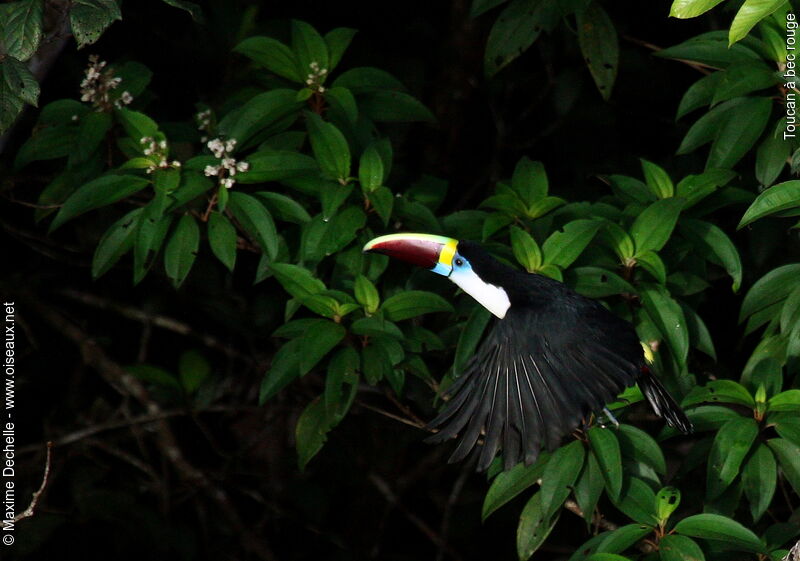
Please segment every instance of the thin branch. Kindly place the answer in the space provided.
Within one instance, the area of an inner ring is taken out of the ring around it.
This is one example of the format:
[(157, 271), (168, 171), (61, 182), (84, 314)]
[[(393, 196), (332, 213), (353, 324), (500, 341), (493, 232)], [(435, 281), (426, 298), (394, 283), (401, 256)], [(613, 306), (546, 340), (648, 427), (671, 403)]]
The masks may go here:
[(410, 426), (421, 429), (426, 429), (425, 425), (406, 418), (384, 410), (361, 401), (356, 402), (361, 406), (367, 409), (389, 418)]
[(440, 529), (440, 535), (443, 543), (438, 547), (436, 561), (443, 561), (447, 544), (447, 536), (449, 532), (450, 523), (452, 511), (456, 504), (466, 482), (473, 471), (477, 456), (473, 455), (474, 460), (466, 462), (463, 466), (460, 474), (454, 483), (443, 513)]
[(14, 522), (34, 516), (36, 508), (42, 495), (43, 494), (48, 483), (51, 467), (51, 460), (52, 442), (47, 442), (46, 449), (46, 459), (44, 472), (42, 481), (37, 491), (33, 493), (31, 502), (23, 512), (14, 517)]
[(453, 559), (460, 560), (461, 556), (449, 546), (443, 538), (424, 521), (400, 503), (397, 497), (391, 489), (388, 483), (378, 475), (374, 473), (370, 473), (367, 478), (383, 496), (388, 503), (397, 508), (405, 515), (408, 520), (437, 546), (447, 552)]
[[(78, 327), (50, 307), (34, 297), (30, 297), (25, 304), (48, 322), (53, 329), (72, 341), (79, 347), (85, 363), (99, 373), (103, 379), (123, 395), (135, 398), (151, 416), (159, 416), (162, 412), (159, 404), (152, 399), (142, 383), (108, 356), (100, 345)], [(156, 431), (156, 444), (161, 452), (173, 467), (182, 480), (195, 486), (205, 493), (218, 507), (222, 515), (230, 524), (234, 532), (240, 536), (244, 547), (258, 557), (266, 561), (275, 561), (276, 557), (263, 538), (253, 533), (243, 520), (223, 489), (216, 486), (203, 471), (191, 464), (186, 458), (171, 428), (164, 418), (154, 420)]]
[[(714, 71), (719, 70), (719, 68), (699, 62), (682, 59), (672, 59), (685, 64), (703, 74), (708, 75)], [(652, 51), (657, 52), (664, 50), (662, 47), (656, 45), (640, 39), (624, 34), (623, 33), (622, 38), (630, 42), (646, 48)]]
[(190, 325), (170, 317), (149, 313), (140, 309), (72, 289), (66, 289), (59, 292), (63, 295), (88, 306), (116, 313), (128, 319), (157, 327), (199, 340), (206, 346), (224, 353), (229, 356), (252, 362), (252, 358), (241, 353), (236, 349), (213, 336), (195, 331)]

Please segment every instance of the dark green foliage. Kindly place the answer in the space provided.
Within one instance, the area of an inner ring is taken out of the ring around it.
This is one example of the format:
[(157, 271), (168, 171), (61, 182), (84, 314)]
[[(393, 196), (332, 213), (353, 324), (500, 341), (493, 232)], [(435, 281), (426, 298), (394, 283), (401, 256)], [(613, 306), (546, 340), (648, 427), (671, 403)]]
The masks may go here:
[[(448, 287), (360, 250), (366, 241), (384, 232), (417, 230), (480, 241), (498, 258), (530, 273), (561, 280), (633, 323), (657, 373), (693, 420), (696, 434), (684, 437), (643, 417), (640, 390), (631, 387), (609, 406), (621, 423), (592, 418), (557, 450), (543, 451), (536, 463), (501, 472), (498, 461), (477, 488), (484, 501), (480, 516), (488, 527), (497, 518), (517, 523), (516, 553), (523, 561), (553, 545), (562, 559), (670, 561), (780, 558), (796, 536), (800, 487), (800, 270), (797, 247), (800, 141), (787, 137), (786, 95), (797, 89), (784, 79), (786, 5), (782, 2), (727, 2), (715, 11), (731, 29), (707, 32), (655, 53), (704, 72), (674, 104), (684, 139), (658, 157), (645, 138), (627, 173), (607, 173), (588, 195), (547, 178), (551, 164), (522, 156), (493, 171), (497, 178), (471, 194), (414, 166), (411, 144), (442, 122), (441, 100), (421, 100), (367, 52), (357, 52), (358, 36), (349, 26), (327, 30), (296, 19), (284, 21), (284, 34), (253, 34), (244, 22), (231, 49), (244, 72), (199, 108), (192, 124), (183, 115), (165, 120), (152, 102), (158, 76), (134, 60), (104, 67), (104, 80), (121, 79), (105, 98), (57, 99), (44, 105), (8, 165), (16, 178), (47, 170), (38, 191), (28, 192), (42, 236), (91, 242), (94, 253), (86, 279), (125, 274), (125, 286), (167, 281), (185, 308), (224, 308), (250, 290), (262, 296), (253, 326), (230, 310), (218, 316), (242, 338), (248, 329), (262, 333), (258, 343), (238, 349), (187, 328), (182, 332), (232, 356), (257, 354), (257, 381), (237, 398), (270, 412), (292, 404), (290, 429), (300, 471), (312, 472), (320, 454), (350, 454), (373, 443), (341, 437), (358, 408), (415, 426), (419, 440), (445, 389), (465, 369), (491, 320), (490, 313)], [(619, 48), (628, 9), (595, 0), (474, 0), (469, 15), (485, 28), (482, 70), (491, 89), (512, 80), (528, 48), (559, 64), (567, 59), (553, 46), (569, 36), (594, 98), (613, 101), (626, 70)], [(10, 127), (25, 104), (37, 104), (39, 87), (25, 64), (42, 42), (42, 2), (19, 0), (0, 5), (0, 130)], [(141, 356), (125, 371), (151, 391), (153, 403), (189, 410), (214, 406), (229, 388), (213, 361), (193, 348), (183, 346), (174, 372)], [(70, 3), (67, 15), (79, 46), (91, 44), (124, 13), (116, 0), (83, 0)], [(404, 504), (377, 480), (388, 464), (422, 454), (399, 437), (367, 460), (359, 456), (357, 480), (371, 482), (393, 505)], [(717, 0), (674, 0), (672, 16), (695, 17), (721, 3)], [(204, 20), (200, 7), (190, 2), (163, 0), (187, 19)], [(479, 518), (475, 493), (457, 515)], [(454, 507), (443, 498), (456, 472), (447, 472), (447, 485), (429, 500)], [(205, 281), (224, 288), (201, 299), (196, 291)], [(761, 258), (765, 244), (780, 244), (787, 250)], [(514, 546), (512, 533), (504, 528), (505, 552)], [(248, 286), (228, 300), (237, 283)], [(309, 522), (312, 533), (326, 522)]]

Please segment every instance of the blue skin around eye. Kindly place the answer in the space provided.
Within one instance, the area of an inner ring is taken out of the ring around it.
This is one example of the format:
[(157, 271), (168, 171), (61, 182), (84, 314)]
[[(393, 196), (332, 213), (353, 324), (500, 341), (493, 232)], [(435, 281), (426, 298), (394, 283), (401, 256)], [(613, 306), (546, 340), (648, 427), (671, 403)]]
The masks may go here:
[[(454, 270), (463, 271), (471, 269), (469, 262), (457, 253), (453, 256), (452, 267), (448, 267), (441, 263), (437, 263), (435, 267), (430, 271), (444, 276), (449, 277)], [(458, 265), (456, 260), (460, 260), (462, 264)]]

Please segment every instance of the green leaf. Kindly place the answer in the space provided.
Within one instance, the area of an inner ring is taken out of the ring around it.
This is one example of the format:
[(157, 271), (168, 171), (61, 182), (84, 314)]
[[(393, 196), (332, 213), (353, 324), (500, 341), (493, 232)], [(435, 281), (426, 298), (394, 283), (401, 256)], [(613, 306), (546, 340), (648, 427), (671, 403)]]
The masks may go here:
[(376, 212), (383, 222), (384, 226), (387, 225), (391, 216), (395, 198), (390, 190), (385, 187), (379, 187), (369, 195), (369, 200)]
[(312, 64), (317, 64), (320, 70), (325, 69), (330, 72), (329, 63), (329, 57), (327, 44), (323, 38), (312, 26), (305, 22), (298, 20), (292, 20), (291, 24), (292, 50), (296, 53), (299, 66), (298, 70), (304, 81), (306, 75), (313, 72), (312, 68)]
[(321, 449), (326, 440), (330, 426), (324, 401), (318, 397), (307, 406), (298, 419), (295, 432), (299, 468), (302, 472), (308, 463)]
[(583, 466), (585, 455), (582, 442), (574, 441), (554, 451), (542, 475), (542, 481), (539, 493), (540, 497), (539, 501), (542, 514), (545, 518), (549, 518), (559, 511), (563, 503), (569, 495), (574, 484)]
[(692, 18), (702, 14), (709, 10), (721, 2), (723, 0), (674, 0), (670, 9), (670, 16), (682, 19)]
[(399, 339), (405, 339), (402, 331), (398, 328), (396, 324), (385, 319), (377, 317), (367, 317), (356, 320), (352, 323), (349, 330), (356, 335), (374, 336), (375, 335), (387, 335)]
[(614, 433), (610, 430), (597, 427), (592, 427), (588, 432), (589, 444), (596, 458), (605, 482), (609, 497), (615, 499), (619, 497), (622, 487), (622, 468), (620, 447), (617, 438)]
[(430, 292), (414, 290), (397, 293), (391, 296), (385, 300), (381, 306), (381, 310), (390, 321), (399, 321), (428, 313), (445, 311), (450, 312), (454, 311), (452, 305), (439, 295)]
[(566, 224), (561, 231), (557, 231), (550, 235), (543, 245), (542, 249), (545, 264), (554, 265), (565, 269), (577, 259), (594, 237), (603, 224), (601, 220), (579, 219)]
[(724, 424), (718, 432), (714, 440), (709, 457), (707, 475), (707, 487), (706, 498), (710, 501), (720, 496), (730, 485), (739, 473), (740, 467), (745, 457), (750, 450), (759, 431), (757, 422), (751, 418), (732, 419)]
[(359, 108), (372, 119), (379, 122), (419, 122), (436, 123), (436, 118), (427, 107), (414, 97), (401, 91), (385, 91), (381, 90), (364, 94), (359, 101)]
[(201, 8), (196, 3), (183, 0), (161, 0), (166, 4), (185, 11), (189, 14), (194, 21), (201, 24), (205, 23), (205, 19)]
[(254, 194), (263, 201), (268, 210), (280, 220), (300, 224), (304, 224), (312, 219), (305, 208), (292, 198), (279, 193), (264, 191), (259, 191)]
[(345, 28), (336, 28), (325, 34), (324, 38), (329, 54), (329, 64), (328, 69), (329, 73), (334, 70), (340, 61), (342, 56), (357, 32), (357, 29)]
[(592, 298), (602, 298), (613, 295), (625, 293), (634, 293), (636, 292), (632, 285), (615, 273), (599, 267), (579, 267), (570, 270), (570, 278), (575, 280), (569, 283), (575, 291), (585, 296)]
[(119, 6), (116, 0), (73, 0), (69, 13), (71, 28), (80, 48), (96, 42), (104, 31), (116, 20), (121, 20), (122, 18)]
[(711, 101), (712, 105), (757, 91), (772, 87), (777, 84), (778, 80), (773, 70), (762, 61), (748, 61), (732, 63), (726, 70), (722, 71), (722, 78), (718, 84)]
[(178, 366), (178, 376), (185, 392), (190, 395), (196, 392), (211, 373), (211, 366), (208, 361), (198, 351), (190, 350), (181, 354)]
[(697, 514), (683, 519), (674, 527), (674, 531), (678, 534), (710, 540), (726, 542), (727, 545), (739, 550), (765, 553), (766, 551), (763, 543), (753, 532), (731, 518), (715, 514)]
[(620, 226), (608, 220), (604, 222), (604, 226), (601, 232), (601, 238), (617, 255), (620, 259), (622, 263), (626, 263), (634, 257), (635, 251), (633, 240)]
[(652, 532), (652, 528), (648, 526), (640, 524), (629, 524), (615, 529), (605, 534), (598, 544), (594, 553), (588, 557), (587, 561), (592, 560), (600, 561), (604, 559), (612, 560), (616, 561), (621, 556), (611, 557), (607, 557), (624, 551), (628, 549)]
[(800, 390), (796, 389), (790, 389), (774, 396), (768, 400), (768, 410), (771, 412), (788, 411), (786, 412), (800, 411)]
[[(291, 124), (298, 113), (303, 104), (296, 100), (296, 91), (281, 88), (268, 91), (254, 96), (241, 107), (225, 116), (218, 125), (219, 132), (228, 138), (238, 140), (237, 150), (247, 146), (248, 141), (258, 134), (262, 137), (271, 132), (279, 132)], [(293, 119), (287, 122), (286, 118)]]
[(558, 514), (552, 517), (547, 517), (542, 509), (541, 500), (541, 493), (536, 493), (531, 498), (524, 508), (520, 516), (520, 520), (517, 531), (517, 550), (519, 561), (526, 561), (539, 548), (550, 533), (558, 520)]
[(349, 176), (351, 161), (351, 157), (347, 141), (341, 132), (334, 124), (323, 121), (319, 115), (309, 112), (305, 112), (309, 136), (314, 154), (323, 173), (326, 177), (344, 183)]
[(775, 268), (759, 279), (750, 289), (744, 298), (740, 312), (739, 321), (741, 322), (746, 318), (785, 299), (800, 283), (800, 262)]
[(369, 384), (374, 386), (383, 379), (387, 377), (392, 368), (391, 360), (385, 348), (373, 339), (370, 344), (362, 349), (362, 368), (364, 376)]
[(333, 83), (333, 87), (344, 87), (351, 91), (354, 95), (357, 95), (385, 90), (406, 91), (402, 83), (386, 71), (377, 68), (369, 67), (358, 67), (343, 72)]
[(356, 126), (358, 121), (359, 111), (358, 105), (352, 93), (347, 88), (339, 87), (333, 87), (325, 91), (325, 99), (330, 106), (329, 117), (332, 121), (341, 122), (345, 127), (350, 126)]
[(745, 465), (742, 471), (742, 479), (744, 491), (750, 504), (750, 511), (754, 521), (757, 522), (764, 514), (772, 501), (776, 489), (777, 465), (772, 451), (765, 444), (759, 444), (754, 452)]
[[(332, 426), (339, 423), (346, 413), (355, 397), (358, 387), (358, 376), (357, 372), (360, 366), (358, 353), (351, 347), (343, 347), (336, 351), (329, 361), (328, 372), (325, 379), (325, 387), (324, 400), (328, 419)], [(349, 386), (346, 394), (344, 390), (345, 386)]]
[(302, 376), (309, 372), (317, 363), (343, 340), (346, 334), (345, 328), (339, 324), (331, 321), (325, 321), (315, 324), (313, 328), (307, 329), (302, 338), (301, 343), (303, 351), (299, 361), (299, 374)]
[(680, 222), (680, 232), (687, 237), (706, 259), (724, 267), (733, 280), (732, 290), (736, 293), (741, 285), (742, 277), (742, 263), (736, 247), (730, 239), (720, 228), (713, 224), (705, 221), (690, 219), (686, 218)]
[(744, 386), (732, 380), (717, 380), (708, 382), (705, 386), (695, 386), (683, 400), (681, 406), (686, 407), (704, 402), (723, 403), (733, 403), (743, 405), (750, 408), (754, 407), (755, 403), (752, 396)]
[(110, 205), (139, 191), (150, 184), (148, 180), (140, 177), (125, 175), (105, 175), (83, 185), (66, 200), (51, 224), (50, 231), (52, 232), (66, 222), (88, 211), (104, 206)]
[(526, 157), (522, 157), (518, 162), (513, 173), (511, 183), (511, 187), (525, 204), (529, 207), (539, 200), (547, 196), (548, 188), (548, 179), (543, 164), (537, 161), (531, 161)]
[(602, 493), (604, 486), (604, 479), (601, 473), (599, 465), (594, 454), (590, 453), (587, 456), (581, 473), (575, 484), (574, 491), (574, 496), (579, 507), (587, 524), (591, 524), (594, 518), (596, 506)]
[(697, 349), (703, 352), (716, 361), (716, 353), (713, 341), (705, 323), (692, 307), (681, 302), (681, 306), (687, 323), (691, 344)]
[(770, 186), (777, 179), (784, 168), (791, 153), (791, 144), (787, 142), (781, 136), (786, 124), (784, 119), (780, 119), (774, 133), (766, 135), (763, 141), (760, 143), (756, 153), (756, 166), (755, 171), (756, 177), (761, 185)]
[(681, 495), (680, 490), (672, 486), (663, 488), (656, 494), (656, 517), (659, 522), (659, 524), (663, 526), (672, 514), (679, 506), (681, 499)]
[(6, 4), (5, 20), (2, 24), (2, 41), (5, 47), (5, 54), (15, 58), (20, 61), (26, 61), (34, 55), (39, 45), (42, 36), (43, 18), (43, 7), (44, 3), (40, 0), (22, 0)]
[(173, 220), (174, 214), (163, 214), (163, 207), (166, 197), (157, 195), (144, 209), (139, 222), (137, 235), (134, 244), (134, 284), (138, 284), (144, 277), (152, 264), (150, 257), (158, 252), (162, 246)]
[(796, 493), (800, 493), (800, 447), (799, 445), (784, 438), (768, 439), (767, 444), (775, 454), (784, 477)]
[(292, 151), (276, 150), (263, 150), (246, 157), (250, 168), (245, 172), (238, 172), (235, 181), (246, 184), (276, 181), (316, 174), (320, 171), (315, 160), (307, 155)]
[(670, 534), (663, 537), (659, 543), (659, 552), (661, 561), (706, 561), (702, 550), (696, 542), (687, 536)]
[(371, 144), (363, 153), (360, 160), (359, 171), (359, 181), (365, 193), (374, 191), (383, 184), (384, 178), (384, 169), (382, 160), (376, 148)]
[(234, 217), (238, 220), (242, 227), (260, 246), (263, 252), (272, 260), (276, 257), (278, 250), (278, 235), (272, 218), (268, 210), (259, 200), (252, 196), (238, 191), (230, 191), (229, 207)]
[[(74, 149), (78, 131), (77, 127), (63, 126), (49, 126), (35, 132), (21, 147), (14, 161), (14, 168), (19, 169), (31, 162), (59, 158), (69, 155)], [(0, 80), (0, 87), (2, 87), (2, 80)], [(4, 103), (1, 98), (0, 103)]]
[(721, 31), (712, 31), (694, 37), (678, 45), (659, 51), (656, 56), (682, 60), (690, 60), (718, 68), (725, 68), (733, 63), (751, 60), (760, 60), (763, 56), (755, 50), (741, 44), (728, 45), (727, 34)]
[(374, 284), (366, 277), (360, 274), (355, 280), (354, 287), (354, 292), (356, 299), (364, 308), (368, 314), (374, 314), (378, 309), (380, 302), (380, 296)]
[(680, 306), (663, 287), (653, 285), (646, 287), (642, 287), (639, 293), (645, 309), (669, 345), (670, 351), (679, 363), (684, 364), (688, 355), (689, 340), (685, 317)]
[(475, 354), (475, 350), (482, 339), (483, 334), (492, 316), (486, 309), (481, 306), (476, 306), (471, 313), (459, 336), (454, 358), (453, 368), (453, 372), (460, 375), (466, 368), (469, 362)]
[(765, 97), (748, 97), (731, 111), (727, 120), (722, 126), (712, 144), (707, 162), (706, 168), (731, 168), (746, 154), (759, 138), (767, 125), (772, 109), (772, 103), (770, 99)]
[(647, 185), (654, 194), (660, 199), (666, 199), (674, 196), (674, 184), (669, 176), (663, 168), (653, 163), (640, 158), (641, 165), (645, 179)]
[(584, 59), (600, 92), (603, 99), (608, 100), (616, 78), (619, 64), (619, 47), (617, 33), (612, 21), (598, 2), (592, 2), (585, 8), (577, 12), (578, 40)]
[(697, 109), (709, 105), (723, 77), (723, 73), (719, 72), (714, 72), (705, 76), (690, 86), (684, 94), (679, 105), (676, 116), (676, 120)]
[(134, 243), (137, 224), (143, 209), (137, 208), (124, 216), (109, 227), (100, 240), (94, 254), (92, 262), (92, 276), (96, 279), (104, 274), (126, 253), (130, 250)]
[(294, 297), (302, 300), (305, 297), (323, 292), (326, 288), (323, 282), (313, 276), (311, 272), (301, 266), (292, 264), (274, 263), (271, 267), (276, 278), (286, 291)]
[(272, 358), (272, 363), (269, 370), (265, 374), (260, 388), (259, 403), (262, 404), (276, 394), (287, 385), (299, 376), (300, 339), (295, 339), (283, 345)]
[[(701, 146), (714, 140), (718, 135), (721, 129), (732, 117), (738, 115), (739, 108), (744, 105), (746, 101), (754, 98), (740, 97), (722, 103), (713, 108), (707, 113), (701, 117), (690, 127), (675, 154), (686, 154), (693, 151)], [(712, 166), (707, 165), (707, 168)]]
[(560, 16), (554, 6), (545, 0), (512, 0), (508, 6), (501, 12), (494, 24), (489, 35), (484, 56), (484, 67), (486, 75), (491, 77), (529, 48), (538, 37), (542, 30), (550, 29), (558, 20)]
[(158, 124), (145, 114), (125, 108), (115, 109), (114, 113), (116, 118), (123, 127), (128, 136), (141, 146), (141, 140), (146, 137), (154, 137), (158, 131)]
[(510, 231), (511, 245), (514, 256), (518, 263), (524, 267), (528, 273), (537, 271), (542, 265), (542, 253), (538, 245), (528, 232), (516, 226), (511, 226)]
[(655, 280), (661, 284), (666, 284), (666, 268), (660, 257), (650, 249), (636, 255), (636, 263), (642, 268), (652, 275)]
[(230, 271), (234, 271), (237, 247), (237, 238), (236, 230), (225, 215), (218, 212), (212, 212), (209, 217), (208, 226), (208, 234), (209, 244), (213, 253)]
[(793, 180), (777, 184), (763, 191), (753, 202), (747, 210), (741, 220), (737, 228), (739, 229), (761, 218), (775, 213), (800, 207), (800, 180)]
[(727, 183), (737, 175), (733, 170), (710, 169), (700, 174), (690, 174), (680, 181), (676, 187), (676, 195), (686, 200), (683, 209), (685, 210), (695, 205), (716, 191), (720, 187)]
[(185, 213), (180, 219), (166, 246), (164, 254), (165, 271), (175, 287), (179, 288), (189, 273), (197, 255), (200, 235), (199, 228), (193, 216)]
[(70, 155), (70, 162), (73, 164), (87, 161), (99, 147), (105, 138), (112, 125), (111, 117), (108, 113), (96, 112), (91, 112), (84, 117), (80, 121), (76, 143)]
[(656, 502), (656, 498), (655, 494), (650, 486), (642, 480), (636, 477), (627, 477), (621, 490), (619, 497), (615, 499), (612, 496), (612, 501), (617, 508), (635, 521), (651, 526), (657, 524)]
[(495, 477), (484, 499), (482, 510), (482, 520), (485, 521), (491, 514), (537, 482), (541, 476), (549, 460), (550, 455), (546, 452), (542, 452), (536, 462), (529, 466), (519, 463), (509, 470), (502, 472)]
[(297, 57), (286, 45), (274, 39), (267, 37), (251, 37), (241, 42), (233, 48), (234, 52), (240, 53), (277, 75), (297, 83), (305, 83), (305, 73), (301, 73)]
[(729, 44), (731, 45), (744, 38), (757, 23), (777, 10), (787, 0), (745, 0), (743, 4), (737, 13), (731, 25), (729, 33)]
[(636, 256), (648, 250), (657, 251), (661, 250), (670, 238), (683, 206), (683, 200), (676, 198), (665, 198), (652, 203), (639, 214), (630, 229), (630, 234), (634, 242), (636, 250)]
[(663, 453), (655, 440), (649, 435), (643, 431), (631, 425), (625, 424), (619, 424), (617, 435), (622, 455), (635, 461), (644, 463), (650, 466), (658, 473), (662, 475), (666, 475), (666, 465)]

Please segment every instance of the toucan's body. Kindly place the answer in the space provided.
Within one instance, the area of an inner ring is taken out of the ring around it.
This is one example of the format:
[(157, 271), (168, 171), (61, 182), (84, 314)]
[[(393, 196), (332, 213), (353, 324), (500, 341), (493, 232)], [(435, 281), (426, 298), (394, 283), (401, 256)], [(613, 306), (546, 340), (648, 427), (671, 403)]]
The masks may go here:
[(473, 450), (481, 435), (485, 438), (477, 460), (479, 471), (487, 468), (499, 450), (503, 451), (505, 470), (522, 461), (529, 464), (535, 461), (541, 448), (553, 449), (593, 413), (599, 412), (625, 388), (637, 382), (653, 409), (671, 425), (684, 432), (691, 432), (691, 424), (681, 409), (651, 372), (645, 360), (643, 349), (632, 325), (611, 313), (596, 301), (578, 294), (562, 283), (539, 275), (517, 271), (495, 260), (476, 243), (420, 234), (395, 234), (377, 238), (365, 246), (365, 251), (379, 252), (425, 267), (448, 277), (495, 315), (495, 322), (464, 371), (446, 392), (450, 398), (443, 410), (429, 425), (440, 430), (428, 440), (438, 442), (457, 437), (459, 442), (449, 461), (460, 461)]

